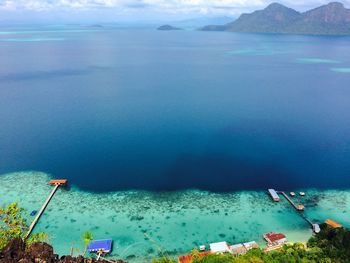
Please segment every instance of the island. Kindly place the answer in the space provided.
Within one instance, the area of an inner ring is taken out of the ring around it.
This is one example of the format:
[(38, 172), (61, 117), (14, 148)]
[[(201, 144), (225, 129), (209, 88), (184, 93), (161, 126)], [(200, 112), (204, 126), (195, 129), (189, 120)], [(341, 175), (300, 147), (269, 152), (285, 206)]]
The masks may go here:
[(322, 35), (350, 35), (350, 9), (345, 8), (343, 4), (338, 2), (333, 2), (305, 12), (299, 12), (293, 9), (278, 3), (272, 3), (264, 9), (247, 14), (243, 14), (236, 20), (230, 23), (223, 25), (209, 25), (202, 28), (199, 30), (208, 31), (224, 31), (235, 32), (258, 33), (272, 33), (295, 34)]
[(180, 28), (169, 25), (163, 25), (159, 27), (158, 26), (157, 30), (166, 31), (179, 30), (183, 30)]

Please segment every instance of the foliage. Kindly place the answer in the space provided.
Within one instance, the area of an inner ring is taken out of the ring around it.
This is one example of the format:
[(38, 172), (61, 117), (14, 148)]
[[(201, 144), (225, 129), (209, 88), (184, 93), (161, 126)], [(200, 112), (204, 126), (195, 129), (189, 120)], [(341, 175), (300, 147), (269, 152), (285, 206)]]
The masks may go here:
[(47, 235), (42, 232), (30, 235), (30, 238), (25, 240), (25, 236), (29, 228), (25, 215), (25, 210), (19, 207), (17, 203), (12, 203), (5, 207), (0, 207), (0, 251), (6, 246), (8, 242), (15, 238), (22, 238), (29, 245), (35, 242), (43, 241), (47, 241)]
[(89, 243), (93, 240), (93, 236), (91, 232), (87, 231), (85, 232), (84, 233), (82, 237), (83, 241), (83, 243), (86, 245), (84, 246), (88, 246)]
[(332, 259), (336, 262), (347, 263), (350, 261), (350, 230), (343, 228), (334, 229), (329, 227), (324, 223), (321, 227), (321, 232), (317, 235), (309, 240), (308, 246), (315, 249), (321, 249), (325, 255)]
[(166, 256), (162, 256), (164, 257), (157, 258), (152, 260), (152, 263), (173, 263), (177, 262), (173, 260)]
[(269, 253), (265, 253), (260, 249), (254, 249), (250, 250), (247, 254), (241, 256), (235, 257), (230, 254), (216, 255), (211, 255), (193, 260), (193, 263), (326, 263), (331, 261), (320, 252), (322, 251), (314, 250), (310, 251), (306, 250), (303, 244), (296, 243), (292, 245), (286, 245), (278, 251), (274, 251)]
[(83, 242), (85, 246), (85, 248), (83, 252), (82, 256), (86, 256), (84, 255), (86, 254), (89, 243), (93, 240), (93, 236), (91, 232), (87, 231), (85, 232), (84, 233), (82, 237)]
[[(321, 227), (321, 232), (309, 240), (307, 244), (299, 243), (285, 245), (280, 250), (267, 253), (260, 249), (253, 249), (247, 252), (247, 254), (236, 257), (230, 254), (224, 254), (220, 255), (212, 254), (202, 257), (200, 257), (197, 250), (192, 250), (192, 263), (350, 263), (350, 230), (342, 228), (334, 229), (328, 227), (324, 223)], [(158, 263), (171, 262), (164, 259), (161, 261), (153, 261), (153, 263)]]

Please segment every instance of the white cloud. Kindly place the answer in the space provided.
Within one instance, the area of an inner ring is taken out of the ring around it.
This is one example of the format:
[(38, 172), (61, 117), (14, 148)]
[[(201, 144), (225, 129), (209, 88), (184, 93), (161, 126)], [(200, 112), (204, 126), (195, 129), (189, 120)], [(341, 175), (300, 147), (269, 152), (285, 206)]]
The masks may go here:
[[(275, 0), (0, 0), (0, 9), (5, 10), (24, 10), (39, 11), (62, 10), (91, 10), (107, 8), (116, 9), (123, 11), (146, 9), (158, 12), (173, 13), (186, 13), (209, 14), (221, 13), (222, 14), (237, 14), (254, 10), (265, 6)], [(287, 5), (301, 10), (312, 7), (315, 7), (328, 2), (327, 0), (280, 0), (280, 2)], [(344, 0), (343, 2), (346, 6), (350, 6), (350, 0)]]

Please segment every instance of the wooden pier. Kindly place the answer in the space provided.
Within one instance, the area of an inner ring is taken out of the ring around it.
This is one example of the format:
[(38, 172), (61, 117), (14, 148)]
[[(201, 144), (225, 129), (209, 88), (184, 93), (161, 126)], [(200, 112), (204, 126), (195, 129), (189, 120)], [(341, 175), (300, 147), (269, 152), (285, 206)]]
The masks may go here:
[[(300, 204), (296, 205), (294, 202), (285, 192), (281, 191), (275, 191), (274, 189), (270, 189), (268, 190), (274, 201), (279, 201), (279, 199), (278, 194), (279, 194), (283, 195), (292, 206), (299, 212), (303, 212), (305, 208), (304, 205)], [(320, 226), (316, 223), (314, 223), (305, 216), (304, 213), (300, 213), (301, 217), (312, 227), (313, 232), (317, 234), (318, 233), (320, 232)], [(277, 195), (277, 197), (275, 196), (274, 198), (274, 195)], [(272, 190), (274, 191), (271, 191)]]
[(25, 239), (29, 238), (29, 237), (38, 221), (54, 195), (59, 187), (62, 185), (65, 185), (67, 182), (68, 181), (64, 179), (62, 180), (51, 180), (49, 183), (52, 185), (54, 185), (54, 187), (45, 201), (40, 210), (36, 216), (31, 224), (27, 233)]
[(279, 192), (281, 194), (287, 199), (294, 208), (298, 211), (303, 211), (305, 209), (304, 205), (301, 204), (297, 205), (293, 202), (293, 200), (284, 192), (283, 191)]

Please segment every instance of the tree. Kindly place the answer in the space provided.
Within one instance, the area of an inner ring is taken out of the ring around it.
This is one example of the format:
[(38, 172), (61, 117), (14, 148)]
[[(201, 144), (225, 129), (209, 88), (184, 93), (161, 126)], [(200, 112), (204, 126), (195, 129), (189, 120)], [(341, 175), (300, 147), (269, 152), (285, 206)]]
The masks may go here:
[(21, 209), (16, 202), (14, 202), (5, 207), (0, 207), (0, 252), (13, 238), (21, 238), (25, 241), (28, 246), (33, 243), (47, 240), (47, 235), (43, 232), (32, 234), (27, 240), (25, 237), (29, 228), (29, 226), (25, 217), (25, 211), (22, 207)]
[(164, 257), (154, 259), (153, 258), (152, 263), (175, 263), (175, 261), (166, 256), (162, 256)]
[(93, 236), (91, 232), (87, 231), (86, 233), (85, 231), (82, 237), (83, 242), (85, 246), (84, 253), (83, 251), (83, 256), (85, 256), (89, 243), (93, 240)]

